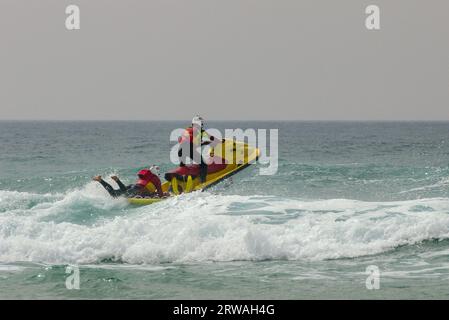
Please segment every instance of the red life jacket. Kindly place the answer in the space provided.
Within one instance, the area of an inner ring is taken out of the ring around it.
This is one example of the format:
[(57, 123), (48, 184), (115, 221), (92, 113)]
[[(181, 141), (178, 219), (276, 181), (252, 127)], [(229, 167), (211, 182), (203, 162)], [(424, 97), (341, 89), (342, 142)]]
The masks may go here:
[[(181, 144), (185, 142), (186, 142), (190, 143), (195, 142), (195, 144), (199, 144), (204, 136), (208, 136), (207, 132), (203, 130), (202, 129), (199, 133), (198, 131), (199, 129), (191, 127), (187, 127), (189, 128), (186, 128), (182, 136), (178, 138), (178, 142)], [(196, 141), (193, 140), (196, 139)]]
[(180, 138), (179, 136), (178, 142), (181, 144), (187, 142), (189, 143), (193, 141), (193, 139), (194, 129), (191, 127), (187, 127), (189, 128), (186, 128), (182, 136)]
[(159, 177), (151, 172), (151, 171), (147, 169), (143, 169), (138, 172), (138, 179), (136, 183), (136, 185), (142, 186), (143, 187), (147, 189), (151, 192), (158, 192), (159, 196), (162, 196), (163, 194), (161, 186), (161, 182)]

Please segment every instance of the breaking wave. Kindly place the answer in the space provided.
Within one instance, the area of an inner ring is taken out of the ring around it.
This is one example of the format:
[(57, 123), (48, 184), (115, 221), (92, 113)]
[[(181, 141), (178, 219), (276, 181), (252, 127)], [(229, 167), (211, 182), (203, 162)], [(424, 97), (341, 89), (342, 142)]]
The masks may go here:
[(241, 260), (318, 260), (346, 258), (377, 254), (391, 250), (399, 246), (415, 244), (425, 240), (449, 238), (449, 199), (438, 198), (390, 202), (367, 202), (343, 199), (323, 200), (307, 200), (262, 196), (221, 195), (204, 192), (184, 195), (145, 207), (129, 207), (125, 200), (112, 200), (98, 184), (90, 183), (80, 189), (72, 190), (63, 194), (35, 194), (22, 192), (0, 191), (0, 262), (32, 261), (30, 262), (90, 264), (114, 261), (135, 264), (150, 264), (172, 262), (230, 261)]

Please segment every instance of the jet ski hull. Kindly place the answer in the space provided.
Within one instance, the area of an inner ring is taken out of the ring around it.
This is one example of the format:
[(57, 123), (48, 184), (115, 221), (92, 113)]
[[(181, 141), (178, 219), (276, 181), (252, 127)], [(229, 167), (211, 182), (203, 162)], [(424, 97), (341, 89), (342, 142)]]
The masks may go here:
[(226, 141), (214, 147), (214, 156), (209, 159), (208, 174), (205, 182), (201, 182), (199, 176), (199, 165), (187, 165), (184, 167), (179, 167), (168, 172), (165, 177), (168, 181), (162, 184), (163, 192), (169, 192), (171, 196), (163, 198), (140, 198), (136, 197), (127, 199), (130, 204), (137, 205), (147, 205), (155, 203), (177, 195), (182, 193), (186, 193), (196, 191), (205, 190), (219, 183), (246, 168), (257, 160), (260, 154), (260, 150), (245, 143), (241, 142), (235, 142), (231, 140), (224, 140)]

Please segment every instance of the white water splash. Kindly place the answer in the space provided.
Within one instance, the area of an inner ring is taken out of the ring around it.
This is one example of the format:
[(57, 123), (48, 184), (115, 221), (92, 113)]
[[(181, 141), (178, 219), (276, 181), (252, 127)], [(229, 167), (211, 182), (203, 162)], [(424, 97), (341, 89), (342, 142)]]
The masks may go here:
[[(52, 263), (94, 263), (113, 260), (136, 264), (147, 263), (284, 259), (293, 260), (317, 260), (364, 256), (388, 251), (398, 246), (414, 244), (427, 239), (449, 239), (449, 200), (442, 198), (392, 202), (365, 202), (341, 199), (309, 201), (257, 196), (228, 196), (199, 193), (185, 195), (146, 207), (129, 208), (124, 200), (112, 200), (98, 185), (91, 183), (80, 190), (75, 190), (63, 195), (41, 195), (0, 191), (0, 197), (3, 210), (0, 214), (0, 262), (26, 261)], [(84, 210), (97, 210), (116, 213), (111, 217), (86, 225), (55, 219), (80, 206)], [(29, 208), (20, 204), (40, 196), (41, 202)]]

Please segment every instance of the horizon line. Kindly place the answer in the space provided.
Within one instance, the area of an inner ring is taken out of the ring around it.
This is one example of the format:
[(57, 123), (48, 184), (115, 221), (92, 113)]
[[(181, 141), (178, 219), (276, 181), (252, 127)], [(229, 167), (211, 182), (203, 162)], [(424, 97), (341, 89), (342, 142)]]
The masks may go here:
[[(206, 119), (207, 122), (249, 122), (247, 121), (256, 122), (449, 122), (449, 119), (400, 119), (292, 119), (222, 119)], [(191, 121), (188, 119), (115, 119), (0, 119), (0, 122), (71, 122), (174, 122)]]

